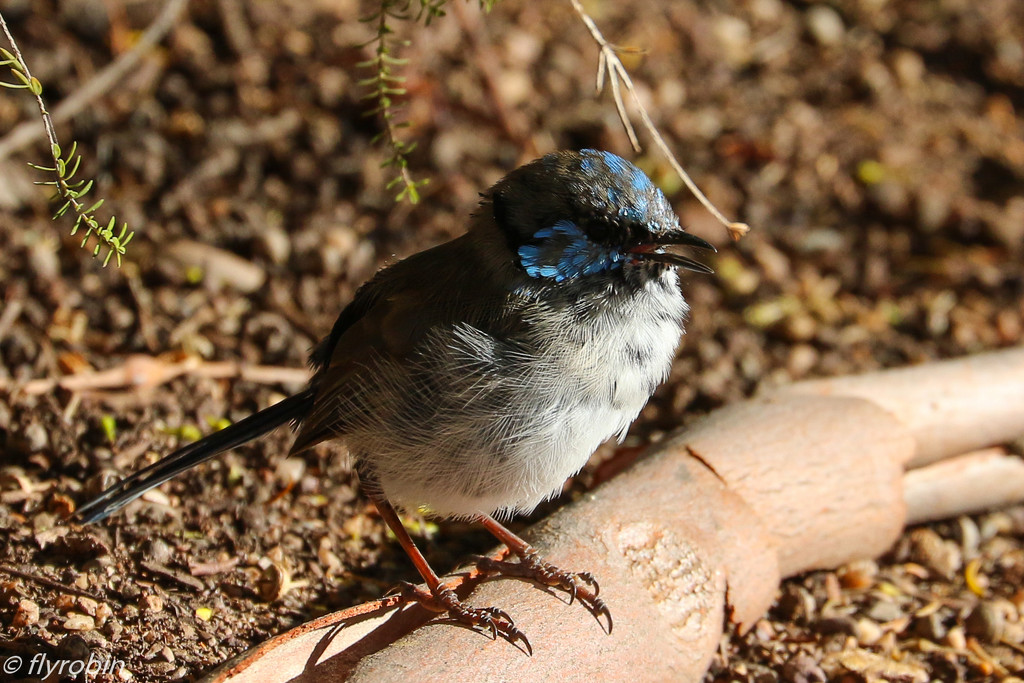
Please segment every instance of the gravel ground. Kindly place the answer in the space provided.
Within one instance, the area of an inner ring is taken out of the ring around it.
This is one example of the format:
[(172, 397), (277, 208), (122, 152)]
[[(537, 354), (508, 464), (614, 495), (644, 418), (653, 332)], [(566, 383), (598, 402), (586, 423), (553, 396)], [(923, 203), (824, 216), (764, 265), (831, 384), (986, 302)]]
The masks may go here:
[[(401, 136), (419, 142), (409, 161), (413, 177), (431, 179), (418, 206), (394, 203), (376, 118), (366, 116), (359, 82), (373, 27), (355, 20), (369, 8), (351, 1), (258, 3), (199, 0), (118, 85), (59, 129), (64, 139), (78, 139), (100, 196), (138, 231), (123, 268), (100, 268), (57, 221), (25, 162), (45, 159), (39, 143), (0, 164), (0, 466), (0, 652), (74, 658), (90, 648), (123, 661), (137, 681), (187, 680), (270, 636), (323, 613), (374, 597), (415, 573), (362, 498), (342, 452), (327, 446), (302, 459), (283, 460), (290, 438), (284, 431), (186, 474), (103, 525), (73, 531), (55, 523), (105, 482), (298, 389), (306, 354), (362, 282), (383, 264), (461, 233), (479, 192), (519, 163), (556, 148), (591, 146), (633, 157), (664, 188), (690, 230), (719, 244), (715, 277), (686, 277), (692, 319), (670, 379), (633, 426), (626, 447), (641, 445), (712, 409), (793, 380), (892, 367), (1018, 345), (1024, 328), (1024, 48), (1024, 8), (1016, 1), (837, 0), (826, 4), (752, 0), (713, 2), (590, 2), (586, 7), (615, 44), (645, 48), (622, 55), (653, 118), (688, 170), (724, 212), (755, 228), (736, 245), (689, 195), (655, 151), (632, 155), (610, 99), (592, 94), (598, 51), (567, 3), (501, 2), (488, 16), (461, 2), (428, 27), (399, 24), (409, 94)], [(1012, 509), (910, 530), (886, 557), (786, 581), (772, 610), (748, 635), (727, 635), (707, 681), (994, 680), (1024, 673), (1024, 509)], [(52, 104), (63, 100), (131, 46), (162, 6), (154, 1), (12, 0), (1, 8)], [(192, 368), (168, 381), (131, 389), (23, 391), (28, 381), (123, 367), (136, 353)], [(443, 569), (491, 545), (485, 534), (462, 524), (409, 520), (431, 561)], [(0, 135), (33, 116), (31, 100), (8, 90), (0, 98)], [(269, 366), (268, 377), (244, 378), (213, 370), (233, 361)], [(563, 503), (594, 480), (594, 464), (567, 488)]]

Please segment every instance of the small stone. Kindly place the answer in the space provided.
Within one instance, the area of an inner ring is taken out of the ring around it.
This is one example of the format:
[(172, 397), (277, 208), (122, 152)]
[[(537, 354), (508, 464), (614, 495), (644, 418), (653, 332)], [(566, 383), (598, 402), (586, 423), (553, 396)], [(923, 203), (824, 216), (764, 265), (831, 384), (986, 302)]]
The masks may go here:
[(140, 601), (140, 608), (145, 611), (150, 612), (159, 612), (163, 610), (164, 602), (160, 596), (153, 594), (145, 594)]
[(112, 610), (107, 603), (101, 603), (97, 605), (94, 617), (97, 626), (103, 626), (113, 614)]
[(66, 594), (61, 594), (54, 600), (53, 604), (56, 609), (61, 612), (69, 612), (76, 608), (76, 597)]
[(767, 619), (759, 619), (755, 625), (753, 631), (757, 639), (763, 642), (770, 642), (777, 636), (773, 623)]
[(991, 539), (998, 535), (1012, 533), (1014, 526), (1013, 518), (1005, 512), (1000, 511), (991, 513), (982, 518), (979, 530), (982, 540), (986, 541)]
[(896, 602), (889, 600), (879, 600), (872, 605), (865, 613), (867, 617), (880, 623), (890, 622), (904, 615), (900, 606)]
[(920, 637), (935, 642), (939, 642), (946, 636), (947, 628), (944, 623), (941, 613), (937, 611), (914, 619), (910, 628), (911, 632)]
[(930, 528), (918, 528), (911, 533), (911, 558), (927, 568), (938, 577), (949, 580), (959, 571), (963, 564), (963, 555), (958, 546), (954, 543), (945, 540)]
[(82, 612), (87, 615), (95, 617), (99, 604), (96, 600), (82, 596), (77, 598), (76, 603), (77, 608)]
[(146, 555), (147, 559), (153, 562), (164, 565), (168, 564), (172, 558), (172, 550), (168, 544), (161, 538), (154, 538), (149, 544), (148, 551)]
[(787, 369), (790, 375), (794, 378), (798, 378), (802, 377), (812, 370), (819, 360), (819, 354), (815, 347), (809, 344), (798, 343), (792, 346), (788, 355), (787, 362)]
[(852, 635), (856, 635), (856, 623), (853, 618), (846, 616), (838, 616), (819, 619), (814, 625), (814, 630), (818, 633), (829, 635), (835, 634)]
[(289, 258), (291, 251), (291, 243), (288, 234), (279, 224), (279, 220), (268, 220), (267, 224), (259, 234), (261, 246), (263, 250), (272, 261), (277, 264), (282, 264)]
[(966, 637), (963, 627), (956, 625), (950, 628), (946, 634), (945, 643), (950, 647), (957, 650), (961, 650), (965, 649), (967, 644)]
[(850, 563), (839, 571), (839, 578), (841, 586), (846, 589), (863, 590), (871, 587), (874, 583), (878, 573), (878, 567), (877, 563), (871, 560), (865, 560)]
[(791, 683), (818, 683), (828, 680), (826, 674), (813, 657), (804, 652), (800, 652), (787, 661), (783, 668), (783, 679)]
[(883, 634), (882, 630), (878, 623), (872, 620), (865, 618), (861, 618), (855, 621), (853, 636), (857, 639), (858, 644), (865, 646), (872, 645), (879, 641)]
[(832, 46), (841, 42), (845, 33), (845, 27), (839, 14), (833, 9), (825, 5), (815, 4), (808, 9), (806, 19), (808, 30), (818, 43), (824, 46)]
[(60, 263), (57, 254), (58, 243), (54, 240), (49, 238), (34, 240), (30, 245), (28, 251), (28, 263), (35, 275), (37, 280), (41, 282), (52, 282), (60, 280)]
[(911, 660), (899, 661), (864, 650), (855, 649), (840, 653), (838, 658), (840, 665), (852, 672), (860, 674), (869, 681), (881, 680), (888, 681), (905, 681), (909, 683), (926, 683), (930, 680), (928, 674), (922, 666)]
[(800, 623), (808, 623), (816, 613), (816, 603), (814, 598), (808, 590), (801, 586), (787, 583), (783, 589), (783, 593), (778, 600), (776, 609), (780, 617), (788, 621), (794, 621)]
[(49, 445), (49, 435), (47, 429), (40, 423), (34, 422), (25, 427), (24, 434), (25, 444), (29, 452), (37, 452), (46, 450)]
[(993, 601), (986, 601), (978, 604), (971, 613), (965, 624), (967, 633), (977, 637), (988, 643), (994, 643), (999, 641), (1005, 628), (1005, 618), (1002, 610), (998, 609)]
[(741, 67), (749, 63), (752, 57), (752, 46), (750, 26), (742, 18), (726, 15), (722, 15), (716, 19), (712, 27), (712, 34), (718, 41), (724, 61), (734, 67)]
[(95, 623), (93, 617), (86, 615), (72, 612), (68, 615), (63, 624), (63, 629), (71, 631), (92, 631), (95, 627)]
[(282, 484), (288, 486), (293, 485), (300, 481), (305, 471), (306, 461), (302, 458), (291, 457), (280, 460), (276, 468), (275, 475)]
[(18, 602), (11, 624), (11, 628), (21, 628), (35, 624), (39, 621), (40, 611), (38, 604), (31, 600), (27, 599), (23, 599)]
[(968, 558), (973, 558), (978, 555), (981, 538), (980, 530), (978, 526), (971, 517), (963, 516), (957, 520), (960, 539), (961, 550), (964, 556)]

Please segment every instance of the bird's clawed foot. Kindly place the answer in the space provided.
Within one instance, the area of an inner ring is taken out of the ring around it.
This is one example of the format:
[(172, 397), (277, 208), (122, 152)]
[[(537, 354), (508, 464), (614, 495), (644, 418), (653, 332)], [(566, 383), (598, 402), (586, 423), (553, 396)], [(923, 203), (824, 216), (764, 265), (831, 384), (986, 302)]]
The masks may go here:
[(477, 557), (477, 568), (488, 576), (508, 576), (524, 578), (535, 581), (543, 585), (563, 590), (569, 594), (569, 604), (578, 599), (605, 628), (601, 615), (607, 620), (606, 633), (611, 633), (613, 624), (611, 614), (604, 600), (599, 597), (600, 588), (593, 574), (589, 572), (571, 572), (558, 568), (540, 557), (532, 547), (527, 547), (522, 553), (512, 550), (521, 560), (516, 562), (498, 560), (488, 557)]
[(518, 643), (522, 643), (522, 647), (527, 654), (532, 656), (532, 646), (524, 633), (516, 627), (512, 618), (504, 611), (496, 607), (476, 608), (463, 604), (452, 589), (442, 584), (432, 591), (412, 584), (403, 582), (401, 586), (401, 592), (406, 601), (418, 603), (430, 611), (441, 613), (447, 613), (452, 620), (473, 630), (489, 634), (494, 640), (499, 636), (514, 646), (519, 647)]

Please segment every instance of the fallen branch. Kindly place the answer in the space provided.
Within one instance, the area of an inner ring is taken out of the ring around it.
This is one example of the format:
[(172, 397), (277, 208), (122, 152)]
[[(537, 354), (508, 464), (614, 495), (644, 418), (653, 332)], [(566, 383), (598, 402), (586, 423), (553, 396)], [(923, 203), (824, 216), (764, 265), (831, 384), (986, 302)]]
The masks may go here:
[[(651, 680), (699, 680), (719, 643), (726, 618), (750, 626), (769, 607), (781, 577), (879, 554), (889, 549), (907, 523), (1024, 501), (1024, 461), (996, 450), (971, 453), (904, 473), (904, 464), (948, 457), (949, 446), (928, 437), (939, 430), (966, 452), (1018, 437), (1024, 429), (1024, 350), (1016, 350), (832, 382), (828, 387), (853, 387), (860, 396), (881, 398), (879, 403), (858, 396), (822, 395), (822, 383), (807, 383), (717, 411), (697, 425), (658, 444), (636, 466), (528, 530), (525, 535), (548, 559), (565, 568), (592, 570), (601, 580), (602, 594), (615, 616), (615, 632), (605, 636), (588, 612), (521, 581), (463, 581), (459, 589), (474, 605), (506, 607), (536, 646), (530, 659), (508, 645), (444, 623), (418, 607), (400, 609), (393, 600), (371, 603), (328, 616), (277, 637), (212, 673), (206, 681), (234, 683), (305, 676), (309, 680), (393, 680), (415, 670), (416, 680), (621, 680), (640, 672)], [(1004, 403), (989, 407), (984, 398), (997, 386)], [(949, 407), (983, 405), (949, 420)], [(998, 407), (998, 419), (992, 421), (986, 411)], [(918, 401), (928, 402), (929, 410), (914, 408)]]

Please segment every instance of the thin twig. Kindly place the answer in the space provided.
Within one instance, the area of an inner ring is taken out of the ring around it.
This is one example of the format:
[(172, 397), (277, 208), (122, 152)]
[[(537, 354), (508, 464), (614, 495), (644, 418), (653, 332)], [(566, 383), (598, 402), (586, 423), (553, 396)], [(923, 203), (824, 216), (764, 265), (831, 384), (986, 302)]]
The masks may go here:
[(309, 380), (309, 371), (303, 368), (293, 368), (274, 366), (255, 366), (231, 361), (207, 362), (195, 357), (169, 362), (160, 358), (141, 354), (130, 357), (120, 366), (102, 371), (76, 374), (63, 377), (31, 380), (22, 384), (6, 378), (0, 378), (0, 391), (17, 392), (26, 395), (40, 395), (59, 388), (74, 392), (83, 392), (122, 388), (149, 389), (183, 375), (213, 379), (223, 379), (238, 378), (262, 384), (301, 384)]
[[(133, 48), (105, 67), (81, 87), (58, 104), (50, 115), (53, 123), (34, 120), (21, 123), (0, 140), (0, 161), (35, 143), (45, 133), (50, 139), (51, 145), (57, 142), (52, 126), (70, 119), (113, 87), (122, 84), (125, 77), (137, 64), (148, 50), (160, 42), (176, 23), (187, 5), (189, 0), (168, 0), (158, 16), (143, 33)], [(4, 22), (3, 29), (13, 46), (13, 40)], [(22, 62), (20, 52), (15, 45), (15, 53)]]
[(0, 571), (16, 577), (20, 578), (51, 588), (73, 595), (89, 598), (98, 602), (104, 602), (105, 600), (102, 596), (80, 589), (76, 587), (67, 585), (52, 579), (20, 570), (6, 563), (0, 563)]
[(621, 90), (622, 85), (628, 91), (640, 116), (645, 128), (653, 138), (657, 146), (692, 193), (716, 219), (726, 227), (732, 239), (737, 240), (749, 231), (749, 227), (746, 223), (730, 221), (708, 200), (680, 164), (650, 117), (640, 98), (628, 73), (618, 57), (615, 46), (607, 41), (591, 17), (587, 14), (579, 0), (569, 0), (600, 49), (597, 77), (597, 92), (602, 92), (606, 78), (610, 86), (618, 115), (633, 148), (639, 152), (641, 148), (634, 128), (627, 114)]

